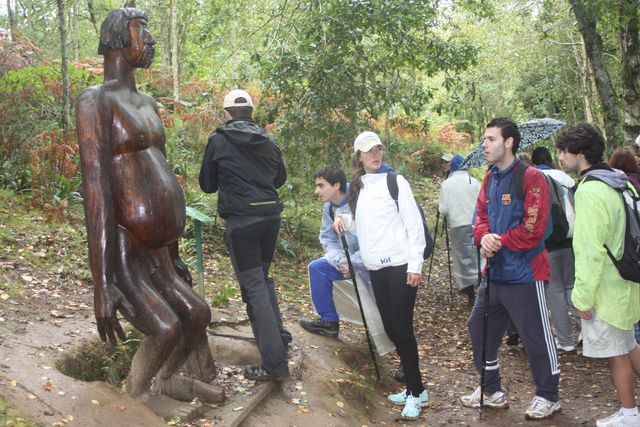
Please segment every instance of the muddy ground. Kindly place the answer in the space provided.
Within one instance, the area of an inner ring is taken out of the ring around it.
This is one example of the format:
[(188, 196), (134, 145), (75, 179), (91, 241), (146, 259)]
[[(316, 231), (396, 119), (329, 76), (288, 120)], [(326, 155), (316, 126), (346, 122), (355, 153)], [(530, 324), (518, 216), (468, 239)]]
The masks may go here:
[[(12, 415), (0, 412), (0, 418), (30, 417), (47, 425), (161, 425), (168, 422), (151, 416), (145, 408), (112, 387), (107, 397), (92, 399), (90, 395), (77, 396), (69, 407), (72, 412), (43, 416), (47, 411), (47, 396), (55, 395), (57, 399), (72, 398), (72, 391), (58, 389), (55, 382), (46, 387), (53, 375), (41, 375), (41, 370), (51, 370), (56, 358), (84, 338), (96, 337), (92, 308), (92, 291), (84, 258), (82, 237), (67, 229), (45, 226), (42, 218), (21, 211), (22, 207), (7, 205), (0, 210), (0, 281), (0, 393), (12, 406)], [(595, 425), (595, 419), (614, 411), (617, 405), (606, 362), (583, 358), (579, 353), (560, 355), (562, 412), (547, 421), (533, 422), (524, 420), (524, 412), (533, 396), (533, 386), (523, 349), (501, 349), (501, 370), (510, 401), (509, 410), (487, 411), (481, 420), (477, 411), (460, 406), (459, 396), (474, 389), (479, 377), (472, 367), (470, 344), (466, 323), (468, 312), (465, 296), (454, 293), (451, 298), (444, 247), (437, 251), (430, 285), (423, 284), (420, 289), (415, 315), (423, 378), (431, 397), (431, 403), (418, 420), (406, 425), (478, 425), (507, 426), (529, 424), (552, 426)], [(387, 405), (385, 395), (403, 388), (388, 375), (398, 364), (392, 355), (382, 359), (383, 381), (376, 385), (363, 329), (343, 322), (339, 341), (309, 334), (297, 325), (299, 319), (311, 315), (304, 261), (292, 262), (280, 255), (271, 271), (280, 288), (284, 320), (294, 334), (294, 341), (303, 353), (300, 376), (285, 383), (254, 409), (242, 426), (331, 426), (402, 425), (399, 408)], [(219, 240), (209, 245), (206, 258), (208, 280), (215, 286), (231, 286), (234, 281), (223, 246)], [(239, 366), (220, 366), (231, 399), (236, 394), (251, 394), (256, 385), (241, 378)], [(127, 403), (114, 407), (126, 407), (113, 419), (95, 416), (100, 399), (120, 399)], [(170, 419), (171, 424), (203, 426), (225, 425), (215, 414), (221, 409), (213, 409), (188, 423)], [(242, 303), (232, 295), (229, 309), (243, 317)], [(59, 256), (72, 257), (72, 265), (60, 269), (54, 260)], [(27, 216), (27, 223), (17, 223), (11, 218), (16, 215)], [(14, 357), (22, 351), (26, 363), (17, 363)], [(70, 227), (77, 230), (81, 223), (77, 222)], [(69, 387), (78, 387), (69, 379)], [(7, 227), (16, 229), (7, 234)], [(28, 364), (40, 357), (40, 362)]]

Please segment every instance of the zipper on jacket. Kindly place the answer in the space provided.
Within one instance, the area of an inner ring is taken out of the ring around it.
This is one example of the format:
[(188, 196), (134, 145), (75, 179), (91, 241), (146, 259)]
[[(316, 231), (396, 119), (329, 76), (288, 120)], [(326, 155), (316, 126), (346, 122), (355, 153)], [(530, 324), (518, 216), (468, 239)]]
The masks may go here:
[(268, 205), (272, 205), (276, 203), (276, 201), (265, 201), (263, 202), (254, 202), (250, 203), (250, 206), (255, 206)]

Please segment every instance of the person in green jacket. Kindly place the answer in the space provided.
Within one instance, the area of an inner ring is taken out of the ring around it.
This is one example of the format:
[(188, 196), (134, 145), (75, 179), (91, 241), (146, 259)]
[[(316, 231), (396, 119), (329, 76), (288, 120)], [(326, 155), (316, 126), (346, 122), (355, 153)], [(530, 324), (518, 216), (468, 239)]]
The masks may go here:
[(556, 147), (559, 151), (559, 158), (564, 167), (580, 174), (579, 184), (575, 196), (575, 222), (573, 240), (573, 247), (575, 254), (575, 283), (572, 295), (572, 301), (581, 319), (583, 336), (583, 354), (588, 357), (608, 359), (611, 374), (622, 408), (612, 415), (596, 421), (597, 427), (640, 426), (640, 421), (634, 395), (634, 378), (633, 369), (640, 373), (640, 348), (634, 338), (633, 326), (640, 317), (640, 284), (623, 279), (607, 254), (605, 244), (617, 259), (621, 256), (624, 233), (625, 214), (622, 196), (613, 188), (626, 188), (628, 180), (624, 172), (608, 167), (603, 161), (605, 142), (599, 131), (589, 124), (579, 124), (565, 129), (557, 136)]

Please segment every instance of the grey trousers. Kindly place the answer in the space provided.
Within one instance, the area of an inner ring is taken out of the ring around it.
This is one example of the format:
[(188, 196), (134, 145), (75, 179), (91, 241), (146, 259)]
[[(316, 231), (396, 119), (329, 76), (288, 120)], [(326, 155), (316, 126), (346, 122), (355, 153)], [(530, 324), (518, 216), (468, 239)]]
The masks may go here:
[(281, 316), (274, 282), (269, 276), (269, 269), (273, 256), (280, 223), (279, 217), (269, 218), (234, 217), (228, 219), (225, 237), (233, 265), (240, 287), (243, 300), (246, 304), (248, 317), (262, 358), (262, 367), (271, 374), (279, 376), (288, 374), (287, 348), (293, 337), (284, 327)]
[[(571, 301), (571, 296), (574, 285), (575, 273), (575, 262), (573, 249), (569, 247), (548, 252), (550, 262), (551, 276), (546, 294), (547, 303), (551, 312), (551, 316), (554, 324), (558, 343), (563, 346), (574, 346), (574, 337), (569, 312), (577, 318), (577, 312)], [(579, 326), (581, 322), (577, 322)]]
[(473, 243), (472, 225), (465, 225), (465, 226), (450, 228), (451, 235), (452, 267), (453, 274), (458, 285), (459, 290), (465, 289), (478, 283), (478, 258), (477, 249)]

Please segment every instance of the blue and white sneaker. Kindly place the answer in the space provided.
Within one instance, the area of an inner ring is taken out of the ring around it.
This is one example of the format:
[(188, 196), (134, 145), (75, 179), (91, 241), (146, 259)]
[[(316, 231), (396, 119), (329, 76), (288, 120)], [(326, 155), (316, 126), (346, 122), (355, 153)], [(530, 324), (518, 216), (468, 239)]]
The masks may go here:
[(401, 419), (411, 420), (415, 420), (419, 418), (422, 406), (421, 399), (420, 397), (416, 397), (409, 395), (406, 400), (406, 402), (401, 414)]
[[(396, 394), (391, 394), (387, 397), (390, 402), (397, 405), (405, 405), (409, 396), (406, 389), (401, 392)], [(429, 397), (427, 390), (425, 389), (419, 396), (419, 400), (421, 408), (428, 405)]]

